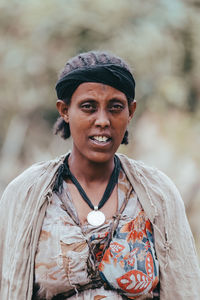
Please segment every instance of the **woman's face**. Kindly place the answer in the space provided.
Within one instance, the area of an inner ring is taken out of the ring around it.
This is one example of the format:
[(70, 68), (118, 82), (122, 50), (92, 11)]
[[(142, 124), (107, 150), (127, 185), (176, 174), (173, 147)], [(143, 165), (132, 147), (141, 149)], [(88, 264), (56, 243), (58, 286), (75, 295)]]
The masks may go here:
[(76, 159), (80, 159), (80, 163), (84, 159), (93, 162), (106, 162), (112, 159), (122, 141), (128, 124), (132, 117), (136, 107), (136, 103), (135, 101), (130, 105), (128, 105), (127, 99), (124, 93), (110, 86), (104, 84), (91, 82), (87, 83), (81, 83), (73, 94), (69, 106), (59, 99), (57, 103), (57, 107), (61, 115), (67, 123), (69, 123), (71, 134), (73, 141), (73, 149), (72, 153)]

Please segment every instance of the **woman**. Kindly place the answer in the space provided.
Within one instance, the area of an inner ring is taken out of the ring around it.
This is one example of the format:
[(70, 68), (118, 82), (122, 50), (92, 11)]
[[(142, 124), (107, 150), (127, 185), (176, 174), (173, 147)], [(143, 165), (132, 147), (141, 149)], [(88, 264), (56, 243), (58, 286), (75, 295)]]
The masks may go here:
[(56, 125), (56, 131), (65, 139), (71, 135), (73, 140), (72, 151), (55, 160), (35, 164), (11, 182), (5, 191), (1, 201), (1, 241), (0, 245), (1, 269), (1, 299), (13, 300), (48, 299), (161, 299), (200, 299), (200, 273), (192, 235), (186, 217), (183, 203), (177, 190), (171, 181), (162, 173), (141, 163), (115, 153), (121, 143), (128, 144), (127, 126), (134, 114), (137, 105), (134, 99), (135, 81), (127, 65), (119, 58), (104, 52), (87, 52), (79, 55), (68, 61), (56, 85), (58, 99), (57, 108), (61, 116)]

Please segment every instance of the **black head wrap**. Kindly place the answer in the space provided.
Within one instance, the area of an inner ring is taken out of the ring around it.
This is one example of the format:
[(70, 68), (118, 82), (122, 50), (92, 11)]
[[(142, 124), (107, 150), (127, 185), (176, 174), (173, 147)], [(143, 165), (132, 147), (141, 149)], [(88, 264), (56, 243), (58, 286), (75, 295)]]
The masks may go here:
[(118, 65), (112, 64), (101, 64), (103, 65), (98, 65), (87, 67), (83, 67), (76, 69), (72, 71), (67, 74), (57, 82), (56, 87), (57, 97), (62, 100), (69, 99), (80, 84), (86, 82), (93, 82), (102, 83), (113, 87), (119, 90), (125, 94), (128, 99), (134, 99), (135, 95), (135, 81), (131, 73), (125, 68)]

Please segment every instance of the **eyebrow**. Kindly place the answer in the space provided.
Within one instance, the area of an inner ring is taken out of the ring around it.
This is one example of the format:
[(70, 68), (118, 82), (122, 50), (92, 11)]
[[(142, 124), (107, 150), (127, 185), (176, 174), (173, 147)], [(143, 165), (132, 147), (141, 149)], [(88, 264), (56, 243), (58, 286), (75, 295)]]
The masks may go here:
[(112, 98), (108, 101), (113, 101), (111, 102), (117, 101), (119, 101), (128, 100), (123, 98), (118, 98), (114, 97), (116, 98)]
[[(112, 102), (119, 101), (117, 102), (122, 101), (128, 100), (127, 99), (115, 97), (112, 98), (107, 101)], [(98, 102), (100, 101), (92, 98), (93, 97), (90, 98), (89, 96), (88, 98), (82, 99), (81, 102), (89, 101), (90, 102)]]

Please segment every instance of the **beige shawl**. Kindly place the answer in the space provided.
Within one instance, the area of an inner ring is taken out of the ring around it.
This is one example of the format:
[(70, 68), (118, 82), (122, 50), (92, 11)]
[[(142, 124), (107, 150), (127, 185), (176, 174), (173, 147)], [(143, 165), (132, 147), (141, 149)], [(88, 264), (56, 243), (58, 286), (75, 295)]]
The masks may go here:
[[(135, 190), (141, 203), (151, 222), (154, 228), (155, 246), (158, 259), (160, 266), (160, 284), (161, 288), (160, 295), (161, 300), (175, 299), (177, 300), (200, 299), (200, 271), (194, 245), (192, 234), (186, 217), (184, 205), (179, 193), (174, 185), (168, 177), (156, 169), (145, 166), (143, 163), (132, 160), (123, 155), (119, 155), (124, 170)], [(52, 189), (58, 168), (63, 162), (64, 156), (54, 160), (33, 165), (9, 184), (4, 193), (0, 202), (0, 299), (11, 300), (31, 300), (34, 277), (34, 261), (38, 240), (46, 209), (48, 202), (52, 195)]]

